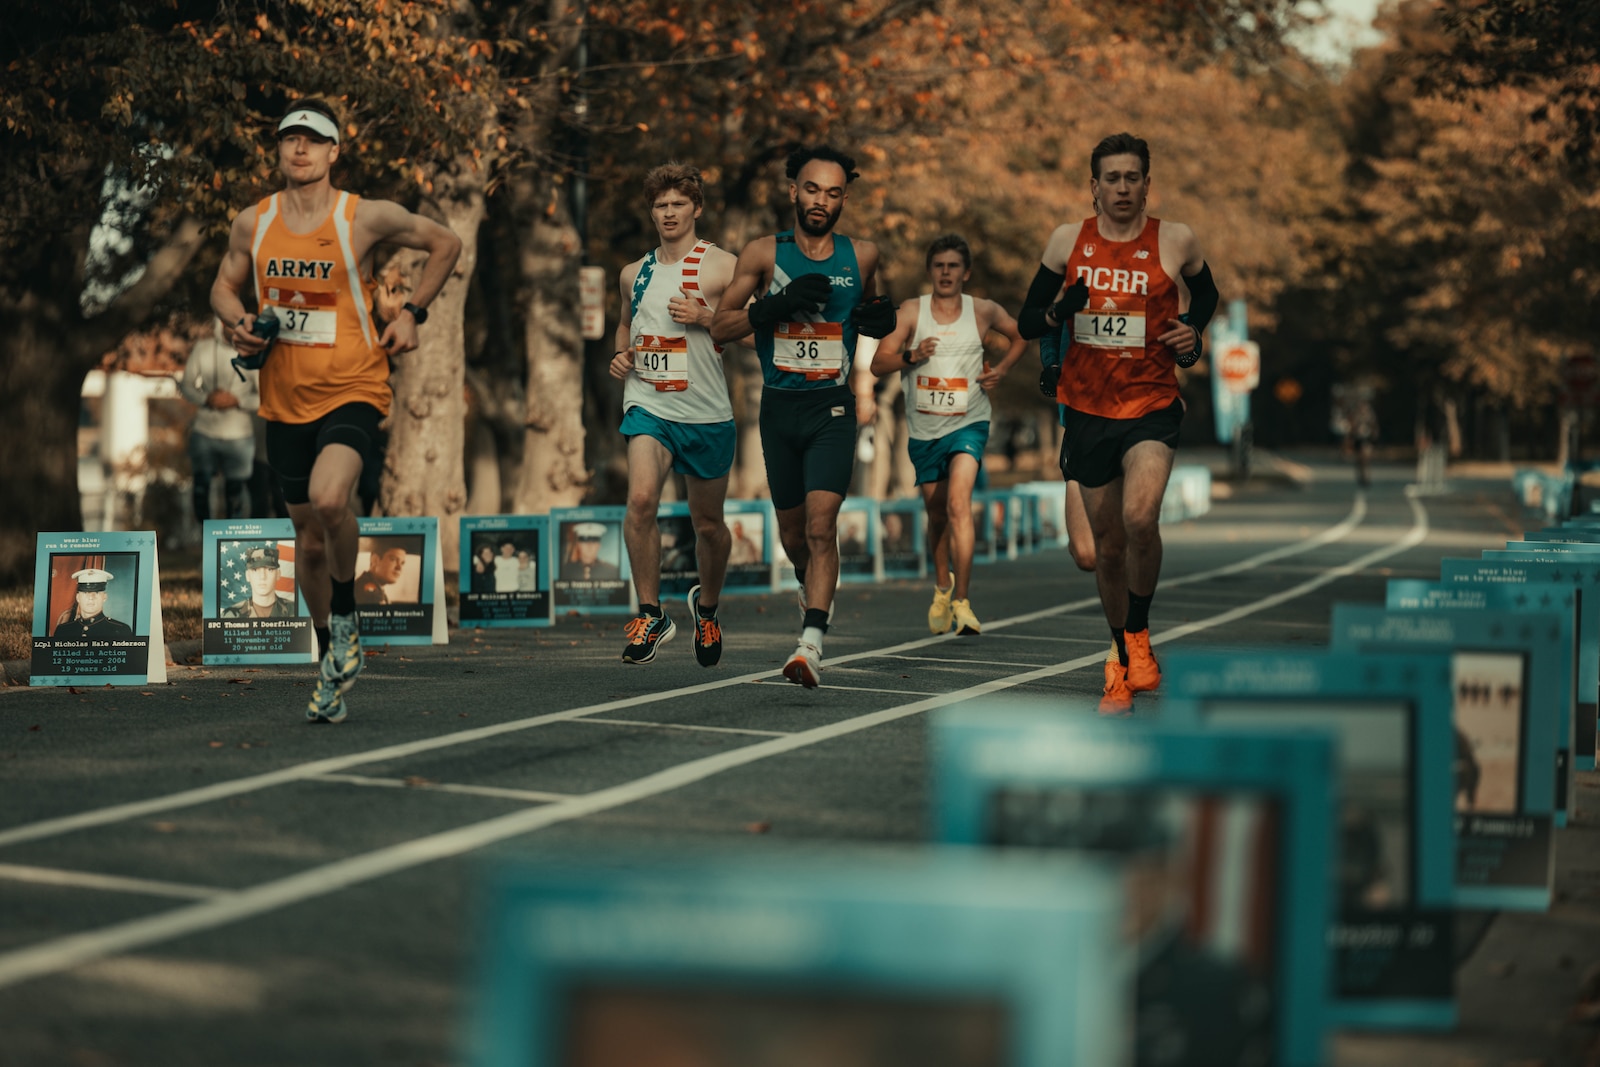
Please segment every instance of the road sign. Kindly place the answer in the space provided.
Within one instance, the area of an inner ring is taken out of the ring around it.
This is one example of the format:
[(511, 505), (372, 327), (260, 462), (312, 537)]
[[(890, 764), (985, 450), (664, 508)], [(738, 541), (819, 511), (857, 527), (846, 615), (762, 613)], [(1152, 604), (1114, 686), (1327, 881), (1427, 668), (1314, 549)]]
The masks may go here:
[(1251, 392), (1260, 382), (1260, 363), (1259, 346), (1254, 342), (1244, 341), (1225, 344), (1218, 350), (1215, 361), (1218, 375), (1226, 389), (1231, 392), (1241, 394)]
[(1578, 354), (1566, 357), (1563, 361), (1561, 371), (1564, 401), (1570, 406), (1590, 406), (1600, 401), (1600, 362), (1592, 355)]

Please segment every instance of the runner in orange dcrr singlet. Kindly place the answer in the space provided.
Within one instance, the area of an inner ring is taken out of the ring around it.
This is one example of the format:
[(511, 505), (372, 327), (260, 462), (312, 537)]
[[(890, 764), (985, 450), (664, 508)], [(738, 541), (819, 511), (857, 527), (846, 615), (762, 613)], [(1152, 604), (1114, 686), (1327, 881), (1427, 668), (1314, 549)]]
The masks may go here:
[(1162, 559), (1159, 517), (1183, 414), (1174, 367), (1191, 365), (1199, 358), (1203, 333), (1219, 298), (1194, 232), (1184, 224), (1149, 217), (1146, 210), (1150, 185), (1149, 148), (1144, 141), (1124, 132), (1104, 139), (1091, 154), (1091, 187), (1097, 215), (1058, 227), (1051, 236), (1018, 323), (1024, 338), (1044, 337), (1040, 351), (1048, 372), (1041, 383), (1048, 391), (1052, 352), (1060, 352), (1054, 395), (1061, 407), (1063, 477), (1078, 484), (1093, 539), (1093, 567), (1116, 652), (1106, 662), (1102, 714), (1130, 714), (1133, 692), (1157, 689), (1161, 676), (1149, 640), (1148, 619)]
[[(417, 328), (454, 267), (462, 242), (449, 230), (392, 202), (362, 199), (334, 188), (328, 176), (342, 149), (339, 118), (325, 102), (301, 100), (277, 125), (279, 164), (286, 188), (238, 214), (211, 295), (212, 307), (228, 328), (229, 340), (246, 360), (267, 353), (260, 370), (261, 414), (267, 423), (267, 460), (284, 493), (297, 538), (297, 580), (315, 625), (322, 656), (319, 680), (306, 715), (310, 722), (340, 722), (347, 716), (343, 698), (363, 664), (354, 596), (354, 573), (358, 547), (357, 518), (347, 502), (364, 470), (374, 474), (381, 466), (381, 421), (390, 408), (389, 359), (417, 347)], [(428, 259), (410, 301), (386, 325), (373, 314), (371, 250), (381, 241), (428, 252)], [(252, 329), (270, 308), (279, 325), (273, 342)], [(258, 311), (248, 311), (243, 297), (249, 290)]]

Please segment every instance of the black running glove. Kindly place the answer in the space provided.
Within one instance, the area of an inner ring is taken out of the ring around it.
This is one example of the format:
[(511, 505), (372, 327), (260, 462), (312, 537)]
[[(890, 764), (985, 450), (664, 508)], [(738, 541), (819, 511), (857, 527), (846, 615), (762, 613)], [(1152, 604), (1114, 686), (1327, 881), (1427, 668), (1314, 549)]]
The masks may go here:
[(1051, 401), (1057, 400), (1057, 386), (1062, 368), (1063, 347), (1062, 343), (1064, 328), (1048, 329), (1039, 339), (1039, 352), (1042, 368), (1039, 380), (1039, 388), (1042, 396)]
[(1057, 323), (1065, 325), (1079, 311), (1087, 305), (1089, 296), (1087, 286), (1080, 280), (1066, 287), (1061, 296), (1049, 309), (1049, 314)]
[[(1198, 362), (1203, 353), (1203, 333), (1196, 327), (1196, 338), (1193, 351), (1175, 356), (1175, 361), (1179, 367), (1190, 368)], [(1178, 315), (1179, 320), (1186, 325), (1195, 326), (1190, 320), (1189, 312)]]
[(896, 309), (888, 296), (880, 294), (857, 305), (851, 313), (851, 324), (858, 334), (879, 339), (886, 337), (893, 332), (897, 324)]
[(777, 292), (755, 301), (748, 308), (749, 322), (753, 329), (770, 331), (780, 322), (790, 321), (797, 312), (816, 312), (821, 310), (831, 295), (832, 284), (828, 277), (820, 273), (809, 273), (795, 278)]

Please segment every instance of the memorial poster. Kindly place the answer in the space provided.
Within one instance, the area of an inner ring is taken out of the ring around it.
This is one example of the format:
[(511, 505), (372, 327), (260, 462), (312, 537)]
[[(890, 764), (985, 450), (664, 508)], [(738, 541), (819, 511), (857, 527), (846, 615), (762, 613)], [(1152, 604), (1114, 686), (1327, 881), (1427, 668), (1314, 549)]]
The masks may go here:
[(569, 613), (583, 615), (632, 615), (638, 610), (622, 528), (627, 509), (619, 506), (585, 508), (551, 509), (550, 519), (555, 557), (552, 591), (554, 612), (558, 617)]
[(448, 642), (448, 622), (444, 598), (443, 561), (439, 553), (438, 519), (431, 517), (361, 517), (358, 522), (358, 548), (355, 569), (355, 601), (364, 646), (443, 644)]
[(202, 662), (209, 665), (316, 663), (316, 641), (310, 616), (297, 588), (295, 528), (289, 519), (267, 520), (207, 520), (202, 527)]
[(500, 515), (496, 516), (463, 516), (460, 521), (459, 613), (462, 627), (538, 627), (551, 625), (549, 516)]
[(141, 685), (166, 682), (166, 659), (155, 536), (153, 532), (90, 532), (82, 533), (40, 533), (37, 540), (30, 686), (92, 685)]

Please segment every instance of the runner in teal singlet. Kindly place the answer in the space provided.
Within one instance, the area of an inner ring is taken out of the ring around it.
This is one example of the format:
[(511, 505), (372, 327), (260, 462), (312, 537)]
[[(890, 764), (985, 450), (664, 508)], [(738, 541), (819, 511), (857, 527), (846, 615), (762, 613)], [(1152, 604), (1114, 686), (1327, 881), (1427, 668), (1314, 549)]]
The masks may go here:
[(856, 174), (854, 159), (829, 147), (799, 148), (789, 157), (786, 169), (796, 216), (794, 230), (752, 241), (742, 252), (711, 327), (713, 340), (725, 344), (753, 334), (764, 377), (760, 417), (762, 447), (781, 541), (802, 582), (805, 613), (801, 641), (783, 669), (786, 678), (810, 689), (820, 684), (821, 648), (838, 582), (837, 516), (852, 479), (857, 424), (869, 425), (875, 416), (874, 381), (868, 366), (854, 366), (858, 334), (881, 339), (895, 329), (895, 309), (887, 298), (874, 295), (879, 253), (874, 242), (853, 240), (833, 232)]

